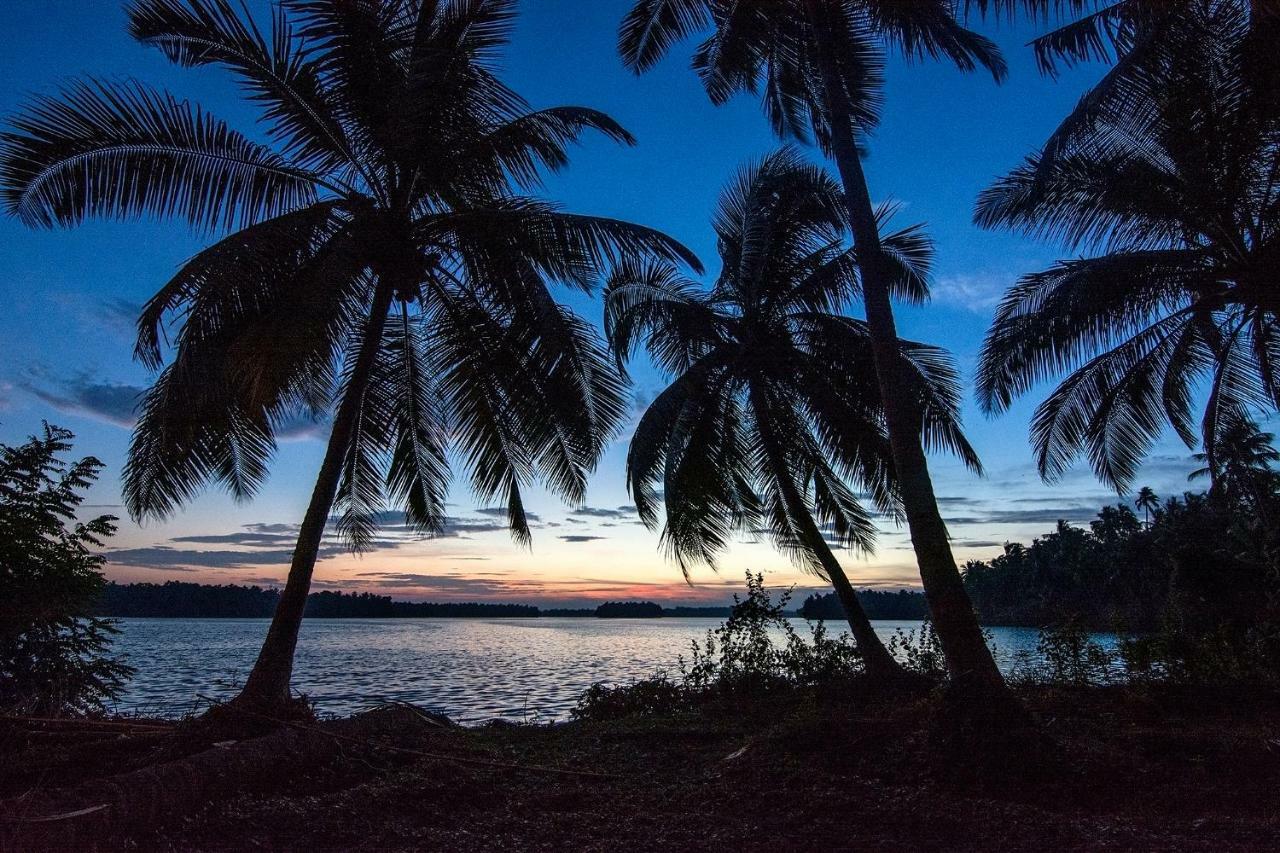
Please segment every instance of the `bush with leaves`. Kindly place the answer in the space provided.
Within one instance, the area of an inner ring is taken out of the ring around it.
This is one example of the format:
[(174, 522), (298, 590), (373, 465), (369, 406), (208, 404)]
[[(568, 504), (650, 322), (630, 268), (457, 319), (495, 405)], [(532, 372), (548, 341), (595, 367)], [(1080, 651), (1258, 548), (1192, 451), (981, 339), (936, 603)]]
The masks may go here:
[[(939, 682), (946, 678), (947, 672), (941, 641), (931, 622), (926, 619), (917, 633), (916, 629), (897, 629), (887, 644), (891, 653), (902, 662), (906, 670)], [(984, 630), (983, 634), (988, 646), (992, 646), (989, 634)]]
[(1015, 672), (1017, 680), (1028, 683), (1045, 683), (1057, 685), (1085, 686), (1109, 683), (1116, 675), (1119, 662), (1116, 656), (1092, 639), (1090, 634), (1078, 620), (1068, 620), (1059, 625), (1040, 631), (1035, 652), (1020, 652), (1017, 656)]
[(71, 449), (72, 432), (45, 424), (43, 434), (15, 447), (0, 444), (0, 709), (8, 713), (60, 714), (99, 711), (105, 700), (114, 698), (133, 670), (106, 654), (115, 629), (111, 622), (89, 615), (105, 583), (100, 570), (105, 558), (91, 551), (115, 533), (114, 516), (104, 515), (80, 523), (74, 519), (84, 492), (96, 479), (102, 463), (91, 457), (68, 463), (60, 457)]
[(571, 716), (577, 719), (610, 719), (631, 714), (667, 713), (688, 707), (702, 697), (754, 695), (795, 688), (828, 688), (843, 684), (863, 672), (863, 663), (848, 633), (832, 637), (820, 620), (811, 626), (811, 641), (799, 636), (787, 615), (792, 591), (783, 591), (775, 602), (765, 587), (762, 574), (747, 574), (747, 597), (736, 596), (729, 617), (719, 628), (708, 631), (703, 641), (693, 640), (690, 659), (680, 658), (680, 680), (669, 679), (665, 674), (624, 686), (594, 685), (581, 697)]

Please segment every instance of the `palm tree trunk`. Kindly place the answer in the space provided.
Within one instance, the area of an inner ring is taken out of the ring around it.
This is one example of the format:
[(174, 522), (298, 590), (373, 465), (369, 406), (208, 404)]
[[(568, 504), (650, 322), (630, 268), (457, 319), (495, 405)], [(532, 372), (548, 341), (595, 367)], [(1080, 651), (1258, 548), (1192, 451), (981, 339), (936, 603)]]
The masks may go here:
[(918, 417), (898, 396), (905, 383), (895, 322), (890, 297), (889, 274), (883, 265), (878, 227), (854, 137), (850, 111), (837, 92), (843, 90), (825, 33), (820, 0), (806, 0), (815, 36), (831, 133), (831, 149), (845, 188), (846, 203), (859, 259), (866, 314), (876, 372), (909, 529), (933, 623), (942, 644), (952, 681), (1006, 690), (1005, 683), (986, 644), (950, 548), (948, 532), (939, 511), (919, 431)]
[(878, 679), (900, 682), (905, 676), (905, 672), (899, 662), (895, 660), (876, 633), (856, 594), (855, 590), (811, 516), (804, 512), (799, 518), (806, 531), (810, 546), (814, 551), (830, 580), (842, 605), (868, 674)]
[(243, 689), (234, 701), (236, 706), (274, 714), (287, 708), (290, 703), (290, 685), (295, 649), (320, 545), (336, 494), (343, 464), (363, 401), (364, 392), (379, 349), (394, 289), (380, 280), (373, 299), (370, 316), (345, 390), (336, 414), (323, 461), (299, 533), (285, 587), (277, 606), (264, 644)]
[[(889, 652), (875, 632), (845, 572), (828, 545), (793, 480), (782, 449), (769, 433), (762, 429), (761, 434), (770, 466), (774, 469), (774, 479), (779, 485), (788, 512), (799, 526), (806, 545), (814, 552), (837, 594), (868, 674), (884, 681), (901, 682), (906, 678), (906, 672)], [(757, 417), (761, 423), (768, 423), (767, 417)], [(753, 400), (753, 405), (759, 405), (759, 401)]]

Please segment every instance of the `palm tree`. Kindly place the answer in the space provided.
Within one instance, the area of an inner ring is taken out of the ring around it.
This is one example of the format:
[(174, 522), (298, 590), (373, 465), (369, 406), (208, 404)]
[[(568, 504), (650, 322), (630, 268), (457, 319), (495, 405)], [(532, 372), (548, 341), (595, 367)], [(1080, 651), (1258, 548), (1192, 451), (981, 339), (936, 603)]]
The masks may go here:
[(1208, 389), (1198, 435), (1210, 455), (1225, 418), (1245, 409), (1274, 410), (1280, 403), (1279, 373), (1280, 251), (1280, 114), (1271, 91), (1250, 74), (1254, 47), (1247, 17), (1230, 4), (1202, 5), (1197, 27), (1183, 26), (1161, 42), (1125, 98), (1107, 103), (1085, 133), (1034, 156), (981, 195), (977, 222), (1061, 238), (1073, 252), (1082, 246), (1098, 249), (1096, 256), (1069, 260), (1021, 279), (1000, 304), (981, 356), (978, 393), (986, 410), (999, 412), (1041, 380), (1064, 370), (1073, 371), (1035, 412), (1031, 435), (1042, 475), (1054, 479), (1085, 451), (1099, 479), (1124, 492), (1144, 455), (1167, 423), (1191, 446), (1197, 439), (1194, 410), (1197, 389)]
[[(265, 477), (280, 423), (297, 414), (333, 418), (330, 435), (275, 618), (237, 704), (277, 712), (288, 707), (293, 653), (315, 562), (335, 507), (337, 532), (355, 549), (368, 546), (388, 504), (403, 509), (408, 524), (427, 535), (444, 528), (450, 446), (456, 448), (479, 498), (503, 500), (513, 537), (526, 543), (530, 535), (521, 487), (540, 480), (570, 501), (582, 500), (585, 479), (623, 413), (623, 384), (591, 327), (552, 300), (549, 281), (589, 288), (598, 271), (636, 252), (697, 263), (684, 249), (656, 232), (616, 221), (568, 214), (519, 191), (536, 184), (541, 168), (565, 165), (567, 145), (586, 128), (629, 143), (626, 131), (599, 111), (570, 107), (533, 111), (495, 76), (493, 60), (507, 38), (514, 12), (512, 0), (346, 2), (342, 0), (302, 0), (278, 7), (267, 35), (227, 0), (135, 0), (127, 6), (133, 36), (184, 66), (220, 65), (231, 71), (261, 111), (273, 146), (257, 144), (197, 107), (139, 83), (82, 82), (27, 109), (4, 135), (0, 171), (8, 211), (34, 226), (73, 225), (90, 216), (173, 215), (199, 227), (231, 231), (185, 264), (142, 310), (136, 355), (160, 374), (141, 406), (123, 482), (127, 507), (136, 518), (166, 516), (214, 481), (242, 500), (253, 495)], [(163, 367), (171, 331), (172, 362)]]
[[(735, 531), (768, 536), (802, 567), (833, 583), (870, 675), (899, 680), (903, 672), (876, 635), (829, 543), (871, 552), (876, 529), (857, 492), (865, 492), (880, 511), (900, 517), (901, 504), (866, 325), (840, 313), (860, 287), (855, 252), (843, 245), (847, 224), (841, 189), (827, 174), (785, 149), (746, 169), (723, 192), (713, 221), (724, 268), (708, 293), (667, 263), (623, 265), (612, 277), (606, 292), (606, 331), (621, 365), (643, 341), (656, 364), (675, 379), (647, 408), (632, 439), (627, 460), (628, 484), (643, 521), (653, 529), (659, 526), (657, 487), (662, 487), (665, 518), (660, 541), (686, 574), (694, 563), (712, 564)], [(959, 428), (959, 380), (944, 351), (901, 341), (907, 383), (897, 391), (913, 412), (914, 428), (929, 444), (955, 452), (971, 469), (980, 470), (978, 459)], [(894, 263), (896, 291), (918, 302), (926, 296), (931, 245), (917, 227), (883, 236), (886, 255)]]
[(1139, 491), (1134, 502), (1135, 508), (1144, 511), (1145, 519), (1145, 526), (1149, 528), (1151, 524), (1151, 513), (1158, 510), (1160, 505), (1160, 501), (1157, 495), (1150, 487), (1144, 486)]
[(724, 103), (735, 93), (763, 91), (763, 109), (778, 136), (805, 140), (812, 135), (835, 162), (843, 183), (848, 220), (859, 255), (867, 327), (906, 518), (936, 630), (942, 642), (954, 682), (1003, 692), (1005, 683), (987, 647), (952, 554), (946, 527), (939, 511), (916, 418), (900, 389), (910, 386), (911, 365), (901, 355), (891, 301), (895, 265), (882, 250), (877, 221), (856, 140), (876, 126), (886, 45), (900, 49), (907, 57), (947, 58), (965, 71), (984, 66), (999, 80), (1005, 67), (994, 44), (960, 25), (952, 0), (736, 0), (638, 0), (620, 26), (619, 50), (627, 66), (639, 73), (650, 68), (679, 40), (709, 28), (711, 33), (695, 52), (693, 64), (713, 102)]
[(1275, 27), (1280, 5), (1276, 0), (990, 0), (986, 5), (998, 12), (1012, 12), (1020, 8), (1035, 16), (1066, 13), (1080, 14), (1080, 18), (1057, 27), (1032, 41), (1037, 63), (1043, 73), (1054, 75), (1064, 66), (1089, 61), (1111, 62), (1117, 66), (1094, 91), (1098, 94), (1117, 95), (1114, 90), (1141, 68), (1149, 48), (1178, 30), (1194, 24), (1195, 15), (1212, 5), (1231, 6), (1250, 17), (1254, 27), (1259, 29)]
[(1244, 37), (1249, 46), (1241, 52), (1249, 64), (1248, 73), (1258, 79), (1263, 90), (1273, 95), (1272, 104), (1280, 108), (1280, 67), (1273, 60), (1274, 43), (1280, 38), (1280, 0), (989, 0), (994, 11), (1012, 13), (1020, 7), (1034, 16), (1075, 13), (1081, 16), (1031, 41), (1040, 71), (1054, 77), (1062, 67), (1088, 61), (1111, 62), (1113, 67), (1080, 101), (1043, 148), (1046, 159), (1060, 149), (1069, 148), (1073, 139), (1089, 133), (1098, 116), (1135, 96), (1135, 82), (1141, 89), (1141, 78), (1159, 66), (1171, 45), (1203, 31), (1203, 16), (1210, 11), (1227, 11), (1247, 21), (1248, 34)]
[(1191, 473), (1188, 479), (1195, 480), (1207, 477), (1211, 480), (1210, 494), (1241, 500), (1266, 531), (1271, 529), (1270, 511), (1280, 490), (1280, 453), (1274, 446), (1274, 434), (1262, 431), (1256, 422), (1243, 413), (1237, 412), (1224, 420), (1212, 452), (1197, 453), (1193, 456), (1202, 466)]

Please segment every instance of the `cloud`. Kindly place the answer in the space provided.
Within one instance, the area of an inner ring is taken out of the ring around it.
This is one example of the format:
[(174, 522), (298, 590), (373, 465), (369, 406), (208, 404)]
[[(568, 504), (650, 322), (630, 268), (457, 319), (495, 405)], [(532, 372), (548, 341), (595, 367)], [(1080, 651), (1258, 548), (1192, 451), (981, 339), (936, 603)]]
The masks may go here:
[(146, 389), (128, 384), (96, 381), (91, 374), (81, 373), (68, 379), (50, 380), (42, 376), (39, 371), (33, 371), (32, 379), (22, 382), (22, 388), (37, 398), (61, 411), (84, 416), (127, 429), (132, 427), (136, 421), (135, 412), (139, 399)]
[[(80, 372), (68, 378), (53, 378), (42, 369), (34, 368), (28, 371), (30, 377), (21, 383), (21, 388), (43, 402), (63, 412), (87, 417), (125, 429), (132, 429), (137, 421), (136, 412), (147, 388), (130, 384), (99, 380), (91, 372)], [(328, 420), (297, 414), (276, 425), (276, 437), (282, 440), (298, 440), (323, 436), (328, 429)]]
[(948, 523), (958, 525), (1021, 524), (1054, 524), (1060, 520), (1071, 522), (1085, 522), (1095, 518), (1100, 507), (1092, 505), (1073, 505), (1017, 510), (992, 510), (979, 515), (945, 518)]
[(584, 543), (594, 541), (603, 540), (607, 538), (603, 536), (587, 535), (560, 535), (559, 539), (568, 543)]
[(133, 339), (137, 332), (137, 321), (143, 310), (142, 304), (120, 297), (99, 300), (92, 318), (94, 325), (105, 328), (118, 335), (127, 339)]
[(930, 288), (933, 302), (949, 304), (979, 314), (987, 314), (997, 305), (1006, 291), (1014, 282), (1014, 278), (1006, 274), (984, 273), (962, 274), (939, 277)]
[(413, 589), (423, 595), (456, 599), (470, 598), (474, 599), (495, 598), (509, 600), (516, 598), (538, 596), (544, 592), (546, 586), (539, 581), (514, 578), (501, 573), (488, 573), (486, 577), (473, 574), (466, 576), (409, 572), (363, 572), (356, 575), (365, 583), (378, 589)]
[(594, 518), (615, 519), (627, 519), (637, 511), (633, 505), (624, 505), (613, 509), (585, 506), (572, 510), (569, 516)]
[[(505, 522), (509, 513), (509, 509), (502, 507), (488, 507), (484, 508), (477, 508), (473, 510), (474, 513), (488, 517), (501, 519)], [(540, 521), (540, 517), (537, 513), (531, 512), (526, 512), (525, 514), (528, 521), (533, 522)]]
[(114, 550), (104, 554), (110, 564), (121, 565), (138, 568), (178, 571), (195, 571), (194, 567), (205, 568), (234, 569), (267, 565), (286, 564), (292, 559), (292, 549), (275, 551), (187, 550), (158, 545), (157, 546)]
[(179, 536), (171, 538), (169, 542), (189, 544), (222, 544), (256, 548), (271, 547), (295, 544), (297, 533), (263, 533), (247, 530), (246, 531), (223, 534), (214, 534)]
[[(289, 564), (300, 528), (296, 523), (249, 523), (229, 532), (191, 534), (176, 536), (150, 546), (109, 551), (105, 555), (111, 563), (132, 567), (189, 571), (190, 567), (228, 569)], [(379, 529), (367, 547), (373, 551), (393, 550), (427, 539), (469, 538), (469, 534), (507, 532), (507, 525), (494, 520), (447, 517), (440, 536), (425, 536), (408, 524), (404, 512), (384, 512), (378, 514)], [(349, 553), (350, 549), (336, 532), (334, 520), (330, 521), (317, 558), (322, 560)], [(484, 561), (490, 557), (479, 555), (455, 555), (445, 559)], [(223, 546), (207, 549), (179, 547), (192, 545)]]

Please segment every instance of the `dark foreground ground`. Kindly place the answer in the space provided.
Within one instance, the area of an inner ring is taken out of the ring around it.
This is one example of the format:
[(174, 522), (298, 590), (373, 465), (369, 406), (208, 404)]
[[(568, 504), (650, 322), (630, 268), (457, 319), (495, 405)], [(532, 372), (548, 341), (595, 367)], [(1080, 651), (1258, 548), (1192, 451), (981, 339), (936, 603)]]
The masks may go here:
[(717, 703), (677, 716), (544, 726), (452, 728), (406, 706), (385, 707), (359, 718), (293, 726), (266, 736), (211, 744), (188, 730), (138, 722), (85, 726), (9, 721), (0, 736), (0, 849), (280, 850), (602, 850), (975, 849), (990, 850), (1272, 850), (1280, 848), (1280, 698), (1218, 691), (1034, 689), (1023, 693), (1050, 745), (1024, 757), (1035, 772), (976, 770), (978, 764), (939, 750), (935, 698), (870, 702), (801, 697)]

